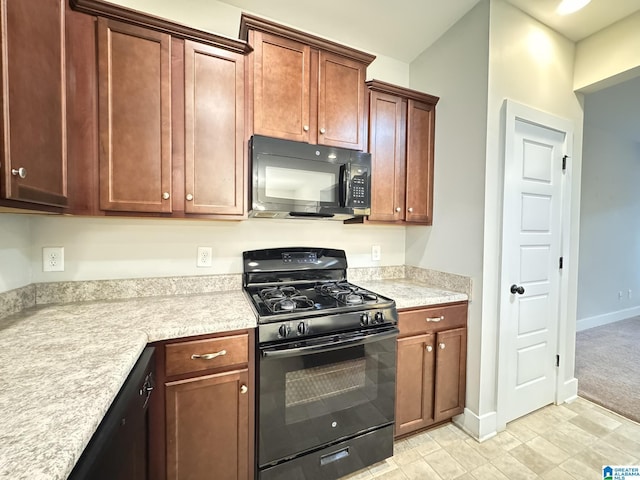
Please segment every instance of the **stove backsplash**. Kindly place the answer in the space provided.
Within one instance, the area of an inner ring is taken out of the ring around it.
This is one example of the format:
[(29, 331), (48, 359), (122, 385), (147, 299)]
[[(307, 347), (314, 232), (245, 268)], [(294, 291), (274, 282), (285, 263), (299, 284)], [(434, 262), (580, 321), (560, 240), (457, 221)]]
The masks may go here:
[[(224, 275), (165, 277), (138, 278), (126, 279), (35, 283), (28, 286), (0, 293), (0, 318), (16, 313), (22, 309), (37, 305), (74, 302), (132, 298), (182, 294), (204, 294), (216, 291), (240, 290), (242, 286), (242, 274), (226, 274)], [(403, 279), (414, 279), (434, 287), (467, 294), (471, 298), (472, 283), (470, 278), (458, 275), (410, 266), (383, 266), (373, 267), (349, 268), (347, 272), (348, 280), (355, 283), (374, 280)]]

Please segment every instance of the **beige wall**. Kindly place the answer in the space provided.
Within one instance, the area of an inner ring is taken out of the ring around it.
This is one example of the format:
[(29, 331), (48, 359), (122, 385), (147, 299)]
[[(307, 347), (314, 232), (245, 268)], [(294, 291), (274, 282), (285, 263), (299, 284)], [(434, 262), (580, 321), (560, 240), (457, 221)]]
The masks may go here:
[(32, 280), (31, 257), (31, 239), (30, 220), (29, 216), (4, 213), (0, 213), (0, 293), (30, 284)]
[(406, 243), (408, 264), (472, 277), (473, 289), (469, 312), (467, 386), (467, 408), (477, 414), (479, 407), (480, 385), (480, 363), (482, 287), (482, 262), (485, 160), (489, 43), (489, 0), (482, 1), (411, 64), (411, 87), (441, 97), (436, 109), (434, 208), (434, 222), (432, 227), (408, 227)]
[[(562, 303), (560, 335), (560, 346), (566, 357), (560, 374), (570, 390), (574, 376), (574, 362), (578, 244), (579, 226), (583, 112), (580, 99), (573, 91), (573, 65), (576, 44), (540, 23), (503, 0), (492, 0), (491, 7), (487, 146), (486, 159), (483, 290), (483, 324), (482, 365), (488, 367), (483, 372), (480, 413), (485, 413), (496, 407), (497, 338), (499, 323), (499, 279), (501, 256), (503, 168), (504, 161), (502, 150), (504, 144), (503, 123), (504, 117), (503, 106), (506, 98), (527, 106), (573, 122), (574, 127), (573, 150), (569, 175), (571, 219), (569, 238), (564, 238), (565, 268), (562, 275), (568, 277), (569, 293)], [(566, 398), (565, 392), (559, 392), (562, 401)]]
[(575, 60), (575, 74), (573, 84), (574, 90), (586, 93), (610, 86), (640, 75), (640, 11), (622, 20), (581, 41), (577, 45)]

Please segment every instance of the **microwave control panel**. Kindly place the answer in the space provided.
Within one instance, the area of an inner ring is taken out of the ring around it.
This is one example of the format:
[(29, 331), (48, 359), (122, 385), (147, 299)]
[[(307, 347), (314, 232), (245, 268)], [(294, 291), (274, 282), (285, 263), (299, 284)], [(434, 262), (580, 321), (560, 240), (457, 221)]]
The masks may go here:
[(360, 207), (367, 206), (368, 188), (368, 178), (365, 173), (365, 175), (357, 175), (352, 178), (352, 205), (355, 207)]

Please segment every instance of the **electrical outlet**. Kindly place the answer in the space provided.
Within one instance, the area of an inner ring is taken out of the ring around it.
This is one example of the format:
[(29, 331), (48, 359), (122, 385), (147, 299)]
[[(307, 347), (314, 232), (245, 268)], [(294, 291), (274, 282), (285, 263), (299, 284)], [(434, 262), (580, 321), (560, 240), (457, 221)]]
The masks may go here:
[(631, 299), (632, 297), (632, 290), (630, 289), (628, 289), (628, 298)]
[(623, 296), (623, 292), (621, 291), (619, 291), (618, 294), (618, 299), (621, 300)]
[(43, 247), (42, 266), (44, 272), (60, 272), (64, 271), (64, 247)]
[(371, 248), (371, 260), (374, 261), (379, 261), (381, 257), (381, 249), (380, 245), (373, 245)]
[(197, 247), (197, 267), (212, 267), (212, 247)]

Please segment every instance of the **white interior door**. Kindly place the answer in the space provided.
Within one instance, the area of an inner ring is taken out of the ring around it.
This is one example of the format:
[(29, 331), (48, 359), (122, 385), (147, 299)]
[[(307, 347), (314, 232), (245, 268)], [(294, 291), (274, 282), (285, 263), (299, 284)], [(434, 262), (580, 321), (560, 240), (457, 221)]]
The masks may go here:
[(559, 314), (560, 308), (562, 237), (563, 158), (567, 152), (567, 133), (547, 125), (513, 115), (510, 128), (506, 128), (505, 149), (505, 176), (503, 206), (503, 234), (500, 302), (500, 374), (503, 378), (499, 394), (499, 415), (505, 423), (554, 402), (556, 395)]

